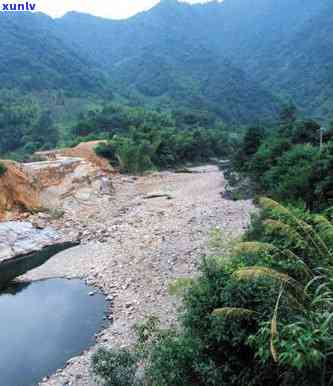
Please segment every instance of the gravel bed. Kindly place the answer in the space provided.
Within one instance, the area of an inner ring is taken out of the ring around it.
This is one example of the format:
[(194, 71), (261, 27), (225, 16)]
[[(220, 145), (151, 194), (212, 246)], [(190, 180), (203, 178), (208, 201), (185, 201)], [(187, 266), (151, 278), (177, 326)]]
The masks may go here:
[[(223, 176), (215, 166), (209, 165), (195, 168), (196, 174), (163, 172), (141, 177), (131, 177), (117, 176), (113, 177), (114, 192), (109, 196), (97, 194), (90, 195), (89, 201), (67, 200), (64, 204), (65, 213), (63, 218), (51, 221), (53, 226), (69, 232), (77, 231), (81, 233), (84, 242), (79, 246), (58, 254), (43, 266), (27, 274), (24, 279), (35, 279), (58, 277), (83, 278), (90, 284), (102, 290), (110, 302), (110, 309), (106, 317), (109, 321), (108, 327), (96, 336), (96, 345), (78, 357), (70, 360), (65, 368), (43, 381), (40, 385), (56, 385), (95, 386), (96, 384), (90, 372), (90, 357), (97, 347), (127, 347), (133, 343), (132, 325), (150, 314), (158, 315), (164, 325), (175, 324), (178, 301), (167, 293), (168, 284), (176, 278), (196, 275), (196, 264), (202, 255), (208, 253), (208, 243), (212, 228), (219, 227), (226, 237), (238, 237), (245, 231), (250, 219), (250, 214), (255, 208), (250, 200), (236, 202), (223, 199), (221, 194), (224, 190), (225, 182)], [(154, 196), (161, 196), (147, 199), (150, 195)]]

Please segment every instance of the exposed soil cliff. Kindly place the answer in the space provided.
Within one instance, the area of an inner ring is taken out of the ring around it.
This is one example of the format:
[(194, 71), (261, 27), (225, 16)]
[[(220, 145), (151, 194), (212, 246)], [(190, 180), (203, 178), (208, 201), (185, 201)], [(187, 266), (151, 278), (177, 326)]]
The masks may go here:
[(74, 148), (50, 150), (50, 151), (35, 153), (44, 161), (23, 164), (19, 164), (11, 161), (3, 161), (7, 169), (6, 173), (0, 178), (0, 221), (16, 217), (23, 212), (30, 212), (40, 209), (41, 207), (49, 209), (61, 208), (64, 204), (63, 199), (70, 197), (77, 199), (89, 199), (91, 192), (98, 192), (100, 187), (101, 179), (102, 175), (110, 174), (113, 170), (108, 161), (96, 155), (94, 148), (100, 141), (95, 141), (80, 144)]
[(32, 179), (28, 177), (21, 165), (11, 161), (0, 161), (6, 165), (7, 170), (0, 178), (0, 220), (2, 220), (19, 213), (23, 211), (33, 211), (37, 210), (41, 207), (38, 190), (34, 184)]

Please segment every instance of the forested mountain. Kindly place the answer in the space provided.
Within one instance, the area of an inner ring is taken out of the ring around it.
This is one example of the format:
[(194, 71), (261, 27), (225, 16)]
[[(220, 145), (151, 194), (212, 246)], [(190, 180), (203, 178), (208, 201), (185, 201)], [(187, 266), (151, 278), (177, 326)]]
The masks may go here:
[(26, 91), (61, 90), (73, 95), (93, 94), (100, 97), (105, 92), (123, 97), (131, 103), (171, 109), (178, 107), (206, 110), (214, 113), (228, 123), (247, 123), (276, 116), (281, 101), (292, 98), (305, 114), (326, 119), (331, 117), (333, 95), (332, 58), (331, 48), (332, 38), (333, 4), (328, 0), (225, 0), (193, 5), (172, 0), (162, 0), (158, 5), (147, 11), (125, 20), (112, 20), (71, 12), (56, 20), (42, 14), (0, 14), (0, 33), (8, 38), (1, 40), (0, 49), (1, 87), (6, 88), (15, 87)]
[(150, 11), (139, 14), (125, 21), (112, 21), (73, 12), (56, 21), (59, 33), (63, 34), (63, 38), (69, 37), (74, 47), (78, 47), (89, 57), (99, 63), (110, 74), (115, 90), (132, 99), (148, 99), (150, 104), (162, 107), (180, 105), (195, 108), (203, 108), (214, 112), (228, 122), (247, 122), (274, 115), (277, 110), (277, 100), (255, 81), (250, 79), (243, 71), (232, 65), (226, 57), (217, 52), (204, 35), (201, 27), (206, 21), (191, 5), (168, 0), (164, 0)]
[(2, 88), (19, 88), (25, 91), (42, 91), (46, 89), (63, 89), (72, 94), (95, 92), (101, 88), (105, 80), (101, 72), (97, 70), (87, 59), (72, 49), (52, 31), (53, 20), (44, 14), (16, 13), (2, 13), (0, 17), (0, 31), (2, 38), (0, 42), (0, 83)]
[(227, 57), (265, 87), (283, 98), (291, 97), (306, 114), (311, 114), (316, 117), (329, 117), (332, 113), (333, 62), (331, 53), (332, 41), (333, 3), (327, 0), (312, 1), (308, 0), (281, 0), (277, 1), (257, 0), (225, 0), (221, 6), (222, 10), (220, 15), (223, 25), (220, 30), (223, 37), (216, 45), (217, 49), (222, 49)]
[(333, 44), (333, 2), (328, 2), (321, 12), (306, 22), (301, 30), (288, 42), (283, 47), (276, 61), (273, 65), (269, 80), (266, 85), (273, 85), (275, 92), (280, 92), (288, 93), (305, 112), (311, 112), (314, 117), (332, 117), (333, 105), (333, 54), (332, 50)]
[[(114, 21), (76, 13), (70, 13), (56, 21), (60, 33), (110, 72), (116, 87), (131, 93), (137, 91), (142, 95), (151, 97), (152, 86), (154, 97), (163, 95), (178, 102), (177, 93), (182, 96), (182, 101), (192, 103), (194, 99), (206, 101), (210, 107), (218, 102), (220, 115), (226, 119), (237, 116), (230, 112), (230, 105), (242, 104), (236, 111), (242, 110), (241, 118), (249, 113), (244, 100), (251, 99), (251, 114), (247, 116), (250, 121), (254, 116), (274, 112), (273, 99), (268, 98), (268, 93), (285, 99), (292, 98), (306, 114), (328, 118), (331, 114), (332, 87), (330, 50), (332, 37), (331, 28), (333, 19), (332, 4), (329, 0), (312, 1), (308, 0), (226, 0), (222, 2), (213, 1), (205, 4), (190, 5), (172, 0), (162, 0), (156, 7), (126, 20)], [(205, 86), (223, 89), (224, 98), (212, 98), (206, 94)], [(183, 99), (182, 89), (187, 89), (187, 98)], [(254, 91), (257, 97), (243, 90), (246, 89)], [(217, 68), (206, 55), (213, 57)], [(193, 71), (193, 67), (200, 68), (200, 73)], [(237, 92), (232, 92), (235, 83)], [(183, 72), (188, 75), (184, 81)], [(228, 85), (228, 93), (223, 86)], [(158, 91), (154, 88), (158, 82)], [(209, 80), (202, 84), (202, 79)], [(210, 81), (212, 72), (214, 80)]]

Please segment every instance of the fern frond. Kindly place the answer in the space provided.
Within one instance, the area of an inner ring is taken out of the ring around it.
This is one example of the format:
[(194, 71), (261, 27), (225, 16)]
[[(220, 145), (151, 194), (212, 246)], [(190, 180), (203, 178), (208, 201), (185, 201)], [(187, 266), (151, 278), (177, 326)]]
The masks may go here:
[(264, 210), (268, 211), (272, 219), (280, 221), (286, 224), (295, 229), (302, 237), (312, 249), (313, 253), (320, 254), (323, 258), (327, 258), (327, 256), (332, 256), (330, 251), (326, 244), (317, 233), (313, 228), (313, 227), (293, 214), (290, 210), (277, 202), (267, 197), (263, 197), (259, 200), (259, 204)]
[(277, 234), (292, 242), (295, 246), (295, 247), (299, 247), (304, 249), (307, 247), (309, 247), (308, 243), (304, 239), (293, 227), (279, 220), (267, 219), (269, 220), (265, 220), (263, 224), (265, 228), (266, 233), (272, 235)]
[(244, 308), (225, 307), (223, 308), (216, 309), (212, 312), (212, 316), (216, 316), (225, 318), (236, 319), (247, 319), (251, 318), (256, 315), (256, 312), (252, 310)]
[(288, 275), (284, 273), (279, 272), (273, 269), (265, 267), (253, 266), (254, 267), (249, 267), (241, 268), (236, 271), (233, 273), (233, 277), (234, 277), (241, 280), (266, 278), (268, 277), (278, 281), (286, 283), (291, 283), (296, 281)]
[(285, 259), (293, 261), (297, 264), (297, 268), (301, 270), (303, 275), (306, 280), (310, 280), (313, 276), (313, 274), (309, 268), (302, 259), (289, 249), (284, 249), (282, 250), (273, 245), (274, 244), (259, 242), (243, 242), (238, 244), (237, 244), (233, 251), (237, 254), (258, 254), (263, 253), (269, 255), (274, 260), (280, 260)]
[(272, 356), (275, 362), (278, 362), (278, 355), (277, 351), (275, 347), (275, 342), (278, 337), (277, 322), (278, 314), (278, 310), (283, 291), (283, 285), (281, 285), (281, 286), (275, 307), (272, 320), (271, 321), (271, 332), (270, 347)]
[(328, 247), (324, 241), (320, 236), (313, 228), (312, 226), (303, 221), (299, 220), (298, 223), (298, 230), (299, 228), (310, 245), (311, 244), (315, 252), (316, 253), (320, 254), (324, 259), (326, 259), (330, 256), (332, 257), (331, 253)]
[(292, 223), (295, 221), (295, 217), (291, 212), (291, 211), (279, 203), (267, 197), (261, 197), (259, 200), (259, 204), (261, 208), (265, 210), (271, 212), (269, 213), (274, 214), (277, 219), (281, 219), (288, 220)]
[(304, 298), (305, 293), (304, 292), (304, 288), (294, 279), (290, 276), (286, 274), (270, 268), (264, 267), (252, 266), (254, 267), (248, 267), (242, 268), (234, 272), (232, 276), (239, 280), (257, 280), (263, 278), (268, 278), (292, 288), (299, 297)]
[(289, 249), (278, 250), (279, 256), (283, 256), (289, 260), (293, 260), (297, 264), (297, 268), (301, 269), (303, 274), (304, 274), (305, 279), (310, 280), (313, 278), (314, 274), (308, 266), (302, 259)]
[(325, 216), (319, 215), (315, 215), (313, 218), (314, 223), (317, 231), (322, 240), (325, 242), (330, 250), (333, 246), (333, 225)]
[(258, 242), (241, 242), (235, 246), (234, 250), (237, 254), (250, 253), (250, 254), (265, 253), (275, 252), (279, 249), (273, 245), (268, 243)]

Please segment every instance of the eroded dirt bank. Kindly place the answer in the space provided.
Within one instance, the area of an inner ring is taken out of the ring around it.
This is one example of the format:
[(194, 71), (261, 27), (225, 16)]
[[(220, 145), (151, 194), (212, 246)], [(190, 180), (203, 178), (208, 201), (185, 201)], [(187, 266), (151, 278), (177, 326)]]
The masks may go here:
[[(211, 229), (218, 225), (226, 236), (236, 237), (242, 233), (249, 221), (249, 215), (253, 208), (251, 201), (232, 202), (221, 198), (224, 187), (224, 178), (215, 166), (194, 168), (195, 174), (178, 174), (169, 172), (157, 173), (150, 176), (136, 178), (120, 176), (113, 177), (114, 192), (111, 196), (95, 194), (66, 202), (64, 218), (53, 221), (57, 227), (80, 230), (86, 242), (82, 245), (59, 254), (43, 266), (29, 273), (25, 278), (34, 279), (63, 276), (68, 277), (84, 277), (89, 283), (101, 287), (113, 304), (109, 317), (114, 322), (97, 337), (97, 345), (114, 346), (129, 346), (133, 339), (131, 328), (135, 322), (143, 319), (146, 315), (153, 314), (159, 316), (164, 323), (174, 323), (177, 305), (175, 299), (169, 296), (167, 289), (169, 283), (176, 278), (195, 274), (197, 260), (206, 252)], [(95, 347), (68, 362), (67, 367), (43, 382), (42, 385), (96, 385), (89, 371), (91, 355)], [(146, 199), (148, 193), (167, 193), (171, 198), (162, 197)]]

